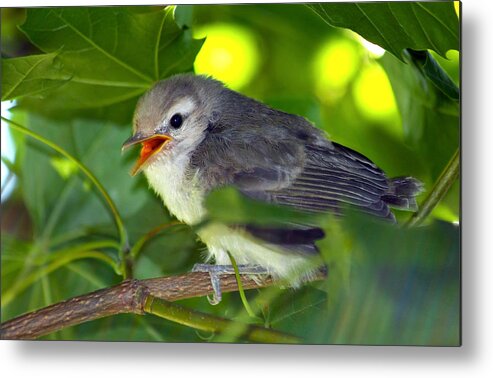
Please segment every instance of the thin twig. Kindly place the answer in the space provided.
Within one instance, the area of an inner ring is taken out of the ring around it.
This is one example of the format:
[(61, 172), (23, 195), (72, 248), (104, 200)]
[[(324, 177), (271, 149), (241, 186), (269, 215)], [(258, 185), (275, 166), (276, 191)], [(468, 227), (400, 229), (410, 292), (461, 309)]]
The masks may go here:
[[(238, 322), (233, 321), (212, 315), (208, 315), (187, 309), (183, 307), (156, 297), (149, 296), (144, 307), (145, 312), (150, 313), (175, 322), (197, 329), (204, 331), (218, 333), (222, 333), (230, 328), (238, 325)], [(245, 324), (244, 332), (240, 336), (253, 342), (270, 343), (300, 343), (301, 339), (297, 337), (281, 332), (258, 326)]]
[(431, 212), (446, 194), (459, 175), (460, 167), (460, 154), (458, 148), (454, 155), (440, 175), (424, 202), (420, 205), (420, 210), (410, 218), (406, 225), (408, 227), (417, 226), (422, 223)]
[[(187, 298), (204, 296), (213, 293), (209, 273), (193, 272), (180, 275), (142, 280), (127, 280), (115, 286), (103, 289), (66, 300), (7, 321), (0, 325), (0, 339), (33, 339), (78, 324), (104, 317), (123, 313), (144, 314), (148, 310), (153, 308), (151, 304), (158, 298), (167, 301), (174, 301)], [(262, 342), (289, 342), (291, 336), (285, 335), (280, 338), (278, 332), (266, 329), (261, 332), (248, 326), (243, 336), (253, 341), (259, 341), (259, 335), (270, 335)], [(242, 283), (245, 289), (260, 288), (275, 285), (274, 281), (269, 277), (259, 284), (246, 275), (241, 275)], [(234, 275), (220, 275), (222, 292), (238, 291), (238, 287)], [(172, 319), (185, 325), (185, 317), (198, 313), (191, 311), (181, 312), (186, 315), (183, 320)], [(215, 330), (221, 329), (231, 322), (220, 322), (216, 324)], [(162, 306), (156, 309), (157, 315), (171, 319), (171, 315), (163, 316)], [(321, 272), (312, 280), (321, 280), (326, 276)], [(195, 328), (203, 329), (201, 324), (195, 324)], [(201, 316), (210, 317), (210, 315), (201, 314)], [(193, 326), (193, 322), (186, 325)]]
[(244, 307), (248, 314), (251, 318), (257, 318), (257, 317), (254, 312), (251, 308), (245, 295), (240, 275), (238, 267), (236, 261), (230, 252), (227, 252), (234, 270), (234, 272), (236, 280), (238, 287), (239, 294)]
[(9, 124), (10, 127), (15, 130), (31, 137), (53, 149), (75, 164), (86, 176), (98, 190), (102, 196), (110, 211), (114, 220), (119, 233), (121, 246), (120, 247), (119, 254), (121, 262), (121, 268), (124, 278), (130, 278), (132, 274), (131, 270), (132, 262), (131, 258), (128, 253), (129, 249), (128, 234), (120, 214), (114, 202), (106, 190), (100, 182), (88, 168), (79, 160), (67, 151), (55, 143), (45, 138), (41, 135), (5, 117), (1, 116), (1, 120)]

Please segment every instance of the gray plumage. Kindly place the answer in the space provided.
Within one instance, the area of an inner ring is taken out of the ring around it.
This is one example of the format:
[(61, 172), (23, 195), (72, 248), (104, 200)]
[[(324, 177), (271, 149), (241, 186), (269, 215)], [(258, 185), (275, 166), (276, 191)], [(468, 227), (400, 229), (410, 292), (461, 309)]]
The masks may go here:
[[(322, 132), (302, 117), (279, 111), (223, 87), (220, 83), (200, 77), (194, 77), (213, 87), (211, 93), (218, 90), (217, 99), (212, 96), (211, 101), (219, 105), (209, 120), (205, 139), (198, 146), (191, 157), (191, 169), (199, 170), (208, 189), (233, 184), (245, 194), (254, 198), (311, 211), (333, 211), (339, 213), (343, 204), (352, 205), (364, 212), (384, 218), (394, 219), (388, 205), (410, 210), (416, 210), (415, 196), (420, 189), (420, 184), (413, 178), (398, 178), (389, 180), (381, 169), (364, 156), (348, 148), (329, 141)], [(186, 81), (191, 77), (186, 76), (179, 79)]]
[[(348, 148), (328, 140), (324, 134), (304, 118), (273, 109), (259, 102), (228, 89), (219, 82), (207, 77), (188, 75), (178, 75), (159, 83), (140, 100), (134, 117), (134, 135), (129, 145), (156, 133), (170, 135), (174, 138), (161, 151), (144, 163), (144, 171), (151, 185), (163, 199), (166, 205), (178, 217), (190, 223), (205, 215), (203, 209), (197, 210), (195, 216), (190, 215), (196, 210), (187, 208), (187, 204), (175, 205), (177, 201), (201, 201), (211, 189), (232, 184), (245, 195), (258, 200), (293, 207), (306, 212), (330, 212), (341, 215), (346, 206), (391, 221), (396, 221), (389, 207), (416, 210), (415, 196), (421, 191), (421, 184), (411, 176), (389, 179), (382, 170), (364, 156)], [(277, 245), (288, 254), (316, 253), (314, 242), (323, 236), (323, 231), (308, 225), (291, 226), (284, 228), (263, 228), (246, 225), (244, 229), (268, 245)], [(160, 179), (160, 172), (174, 172), (170, 162), (180, 169), (176, 185)], [(182, 115), (184, 120), (179, 130), (173, 130), (169, 123), (172, 113)], [(188, 193), (181, 198), (179, 190), (183, 190)], [(220, 253), (212, 252), (217, 261)], [(209, 248), (216, 248), (211, 240)], [(202, 238), (213, 240), (209, 236)]]

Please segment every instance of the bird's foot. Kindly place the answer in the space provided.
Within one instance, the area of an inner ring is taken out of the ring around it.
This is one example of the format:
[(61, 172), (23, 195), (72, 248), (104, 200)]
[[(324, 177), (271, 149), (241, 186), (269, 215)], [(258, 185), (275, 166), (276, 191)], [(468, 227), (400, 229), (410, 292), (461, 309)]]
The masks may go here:
[[(236, 274), (233, 265), (222, 265), (200, 264), (195, 264), (191, 272), (202, 272), (209, 273), (212, 287), (214, 292), (211, 299), (208, 295), (207, 299), (211, 305), (216, 305), (222, 301), (222, 293), (219, 275), (230, 274)], [(252, 275), (252, 279), (257, 283), (262, 282), (258, 275), (267, 275), (270, 273), (264, 267), (257, 265), (238, 265), (238, 273), (243, 274)]]

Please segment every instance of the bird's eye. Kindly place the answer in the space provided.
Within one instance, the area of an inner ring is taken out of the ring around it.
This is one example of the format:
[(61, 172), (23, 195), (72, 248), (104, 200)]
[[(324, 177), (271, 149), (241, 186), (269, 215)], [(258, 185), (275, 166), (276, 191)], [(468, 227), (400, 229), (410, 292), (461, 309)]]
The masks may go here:
[(181, 114), (177, 113), (173, 115), (170, 120), (170, 124), (173, 128), (177, 129), (181, 127), (183, 122), (183, 118)]

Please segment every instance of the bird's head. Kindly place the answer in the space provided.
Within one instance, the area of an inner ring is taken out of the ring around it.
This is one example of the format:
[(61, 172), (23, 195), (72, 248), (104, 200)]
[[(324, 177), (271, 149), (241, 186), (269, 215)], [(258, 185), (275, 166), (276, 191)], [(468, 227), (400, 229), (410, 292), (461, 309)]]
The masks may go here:
[(133, 119), (133, 134), (122, 146), (123, 151), (135, 145), (141, 145), (140, 157), (131, 172), (133, 176), (160, 159), (167, 159), (172, 155), (177, 156), (190, 153), (204, 139), (207, 130), (217, 113), (214, 109), (215, 99), (220, 97), (224, 87), (220, 82), (205, 77), (186, 74), (174, 76), (158, 83), (139, 99)]

